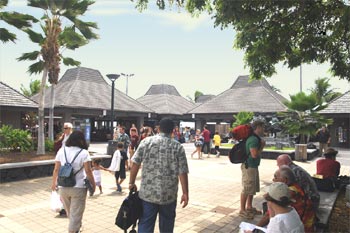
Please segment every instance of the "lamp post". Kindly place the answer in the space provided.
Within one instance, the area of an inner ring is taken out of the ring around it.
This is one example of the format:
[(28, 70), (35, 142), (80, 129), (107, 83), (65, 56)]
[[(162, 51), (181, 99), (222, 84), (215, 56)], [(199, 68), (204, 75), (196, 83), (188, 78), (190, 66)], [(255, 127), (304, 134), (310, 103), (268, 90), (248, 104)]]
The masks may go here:
[(121, 75), (126, 76), (126, 93), (125, 91), (126, 95), (128, 95), (128, 78), (134, 76), (134, 74), (127, 74), (121, 73)]
[(121, 76), (118, 74), (107, 74), (107, 76), (112, 82), (112, 86), (111, 103), (111, 131), (112, 139), (113, 141), (113, 136), (114, 132), (113, 128), (114, 118), (114, 84), (115, 80), (116, 80)]

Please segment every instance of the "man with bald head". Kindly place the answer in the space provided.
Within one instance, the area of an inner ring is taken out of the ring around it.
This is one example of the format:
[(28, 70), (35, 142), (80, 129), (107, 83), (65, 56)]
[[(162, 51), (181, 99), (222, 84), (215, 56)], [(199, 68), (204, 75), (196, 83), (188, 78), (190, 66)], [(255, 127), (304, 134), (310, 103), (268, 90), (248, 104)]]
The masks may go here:
[(292, 160), (288, 154), (283, 154), (277, 157), (277, 165), (279, 168), (284, 165), (286, 165), (291, 168), (293, 172), (300, 187), (302, 187), (307, 195), (309, 196), (313, 203), (314, 210), (317, 210), (319, 205), (320, 200), (320, 196), (318, 192), (317, 187), (315, 182), (308, 172), (301, 167), (295, 164)]

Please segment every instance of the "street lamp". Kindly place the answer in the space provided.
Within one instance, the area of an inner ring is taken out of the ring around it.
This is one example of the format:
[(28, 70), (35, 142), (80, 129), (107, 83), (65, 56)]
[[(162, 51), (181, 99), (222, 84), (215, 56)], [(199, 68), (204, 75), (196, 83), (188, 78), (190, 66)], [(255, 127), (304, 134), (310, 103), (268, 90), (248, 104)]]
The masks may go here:
[(126, 95), (128, 95), (128, 78), (134, 76), (134, 74), (127, 74), (121, 73), (121, 75), (126, 76), (126, 93), (125, 91)]
[(111, 131), (112, 139), (113, 141), (113, 136), (114, 132), (113, 128), (114, 118), (114, 84), (115, 80), (116, 80), (121, 76), (118, 74), (109, 74), (105, 75), (112, 81), (112, 86), (111, 103)]

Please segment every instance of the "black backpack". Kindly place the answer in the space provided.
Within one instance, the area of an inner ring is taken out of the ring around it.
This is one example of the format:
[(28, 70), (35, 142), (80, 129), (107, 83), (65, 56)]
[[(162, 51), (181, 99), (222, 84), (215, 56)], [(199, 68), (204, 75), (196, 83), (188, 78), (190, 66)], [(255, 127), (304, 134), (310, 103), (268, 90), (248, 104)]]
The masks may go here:
[[(231, 163), (237, 164), (242, 163), (246, 163), (246, 162), (248, 158), (248, 154), (246, 151), (246, 141), (247, 139), (237, 142), (239, 143), (237, 144), (235, 144), (232, 148), (229, 153), (229, 159)], [(258, 138), (260, 145), (261, 138), (255, 134), (252, 134)]]
[(133, 225), (133, 230), (136, 226), (137, 220), (141, 217), (143, 209), (142, 206), (142, 201), (139, 197), (138, 195), (138, 191), (130, 191), (129, 194), (124, 200), (118, 212), (115, 222), (115, 224), (126, 232), (129, 227)]

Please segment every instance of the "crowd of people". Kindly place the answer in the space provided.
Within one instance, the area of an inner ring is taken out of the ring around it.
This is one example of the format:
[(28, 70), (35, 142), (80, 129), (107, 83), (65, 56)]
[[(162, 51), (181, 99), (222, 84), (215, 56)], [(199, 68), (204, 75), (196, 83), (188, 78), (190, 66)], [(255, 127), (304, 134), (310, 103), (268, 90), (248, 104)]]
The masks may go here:
[[(185, 151), (183, 146), (180, 142), (181, 135), (177, 127), (172, 120), (166, 118), (161, 120), (154, 130), (149, 127), (143, 126), (139, 131), (133, 124), (128, 135), (124, 126), (120, 126), (115, 130), (114, 139), (118, 142), (109, 167), (102, 167), (100, 159), (91, 160), (83, 133), (79, 131), (73, 131), (72, 123), (64, 123), (64, 132), (58, 141), (52, 183), (52, 190), (58, 190), (66, 213), (69, 219), (69, 232), (79, 232), (86, 203), (87, 189), (84, 181), (88, 180), (94, 192), (97, 186), (102, 195), (101, 170), (108, 171), (115, 175), (117, 193), (122, 191), (121, 185), (126, 178), (126, 171), (130, 169), (129, 190), (138, 190), (135, 181), (138, 173), (142, 165), (141, 183), (139, 191), (139, 195), (142, 200), (143, 212), (138, 225), (138, 232), (154, 232), (156, 218), (159, 214), (159, 232), (173, 232), (175, 222), (178, 188), (180, 182), (182, 193), (179, 201), (183, 208), (188, 205), (189, 199), (188, 175), (189, 170)], [(277, 168), (268, 191), (264, 196), (266, 202), (267, 210), (265, 211), (253, 206), (253, 198), (260, 190), (259, 167), (265, 142), (262, 138), (264, 131), (264, 121), (255, 120), (251, 125), (254, 133), (246, 139), (247, 162), (241, 164), (242, 180), (242, 186), (239, 216), (244, 220), (252, 220), (257, 215), (263, 215), (257, 226), (266, 228), (268, 232), (315, 232), (316, 214), (320, 201), (320, 196), (315, 181), (308, 172), (293, 162), (289, 155), (283, 154), (277, 157)], [(322, 154), (326, 157), (317, 161), (317, 174), (322, 176), (322, 178), (336, 180), (340, 171), (340, 163), (335, 159), (338, 152), (332, 148), (327, 148)], [(194, 145), (195, 149), (191, 155), (198, 154), (198, 158), (202, 159), (204, 153), (210, 158), (210, 146), (211, 140), (209, 128), (205, 124), (202, 131), (197, 129), (194, 138)], [(75, 174), (76, 183), (74, 187), (59, 187), (57, 182), (60, 167), (73, 159), (75, 155), (78, 159), (71, 163)], [(212, 141), (215, 148), (216, 156), (220, 155), (221, 137), (216, 131)]]

